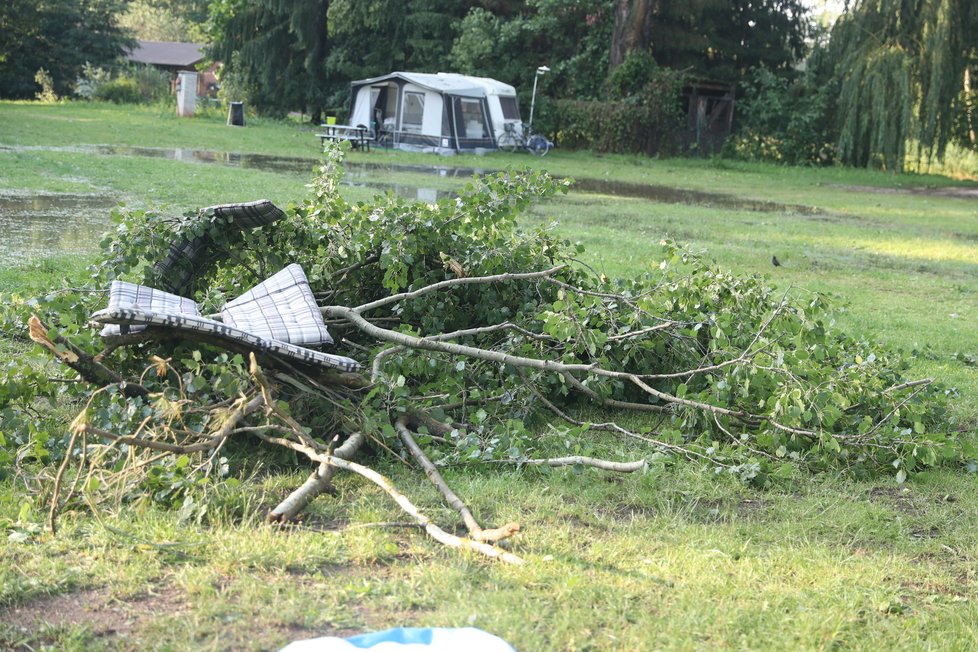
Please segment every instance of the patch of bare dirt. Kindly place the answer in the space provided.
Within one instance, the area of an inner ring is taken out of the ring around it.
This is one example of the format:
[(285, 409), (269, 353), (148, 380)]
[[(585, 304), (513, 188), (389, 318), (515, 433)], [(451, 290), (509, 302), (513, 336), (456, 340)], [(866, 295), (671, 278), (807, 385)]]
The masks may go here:
[(96, 637), (125, 637), (138, 630), (161, 613), (176, 613), (187, 610), (184, 594), (171, 585), (163, 585), (150, 591), (128, 599), (114, 598), (106, 588), (97, 588), (43, 597), (25, 604), (0, 610), (0, 622), (25, 634), (32, 634), (47, 626), (60, 627), (86, 625)]
[(871, 502), (890, 505), (899, 511), (907, 515), (915, 516), (919, 515), (920, 511), (907, 488), (893, 487), (875, 487), (868, 492), (867, 496)]

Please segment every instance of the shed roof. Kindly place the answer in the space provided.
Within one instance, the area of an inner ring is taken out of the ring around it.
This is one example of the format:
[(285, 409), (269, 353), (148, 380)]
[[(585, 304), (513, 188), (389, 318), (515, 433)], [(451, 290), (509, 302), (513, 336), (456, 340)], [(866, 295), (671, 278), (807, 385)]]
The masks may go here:
[(204, 60), (203, 45), (192, 43), (145, 41), (140, 40), (129, 54), (127, 58), (133, 62), (167, 66), (190, 67)]

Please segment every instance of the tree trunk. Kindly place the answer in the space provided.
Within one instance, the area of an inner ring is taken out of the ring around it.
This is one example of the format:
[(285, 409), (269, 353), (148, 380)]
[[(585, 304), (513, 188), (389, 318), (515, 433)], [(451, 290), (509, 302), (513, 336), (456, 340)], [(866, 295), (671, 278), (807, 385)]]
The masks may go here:
[(618, 67), (631, 53), (648, 49), (651, 45), (651, 30), (653, 13), (657, 8), (659, 0), (617, 0), (615, 8), (614, 25), (610, 53), (609, 72)]

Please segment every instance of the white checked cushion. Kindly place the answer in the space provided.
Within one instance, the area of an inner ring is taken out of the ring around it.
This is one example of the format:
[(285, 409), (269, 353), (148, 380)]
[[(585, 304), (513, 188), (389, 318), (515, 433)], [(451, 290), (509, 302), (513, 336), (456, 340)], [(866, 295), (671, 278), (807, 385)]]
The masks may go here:
[[(109, 294), (108, 310), (123, 309), (131, 309), (154, 313), (200, 315), (199, 309), (195, 301), (157, 289), (115, 279), (111, 284)], [(120, 326), (113, 324), (108, 324), (100, 331), (103, 337), (117, 336), (121, 334)], [(127, 332), (134, 333), (143, 330), (146, 326), (131, 326)]]
[(134, 308), (108, 308), (92, 314), (92, 321), (104, 324), (121, 324), (166, 327), (182, 331), (206, 334), (246, 345), (250, 349), (273, 354), (306, 363), (350, 372), (358, 370), (360, 366), (354, 359), (316, 351), (286, 342), (269, 338), (264, 338), (220, 322), (196, 315), (156, 313)]
[(221, 313), (222, 322), (261, 337), (295, 344), (312, 346), (333, 343), (304, 272), (298, 264), (291, 264), (281, 271), (225, 305)]

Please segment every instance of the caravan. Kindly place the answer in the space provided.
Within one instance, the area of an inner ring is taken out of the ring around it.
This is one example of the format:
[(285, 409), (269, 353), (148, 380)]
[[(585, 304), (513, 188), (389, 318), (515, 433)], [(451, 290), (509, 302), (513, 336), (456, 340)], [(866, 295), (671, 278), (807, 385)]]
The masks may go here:
[(495, 149), (500, 136), (505, 133), (507, 124), (514, 125), (521, 122), (515, 88), (493, 79), (446, 73), (393, 72), (387, 75), (353, 82), (349, 124), (366, 126), (380, 144), (416, 151), (432, 151), (445, 154), (483, 149)]

